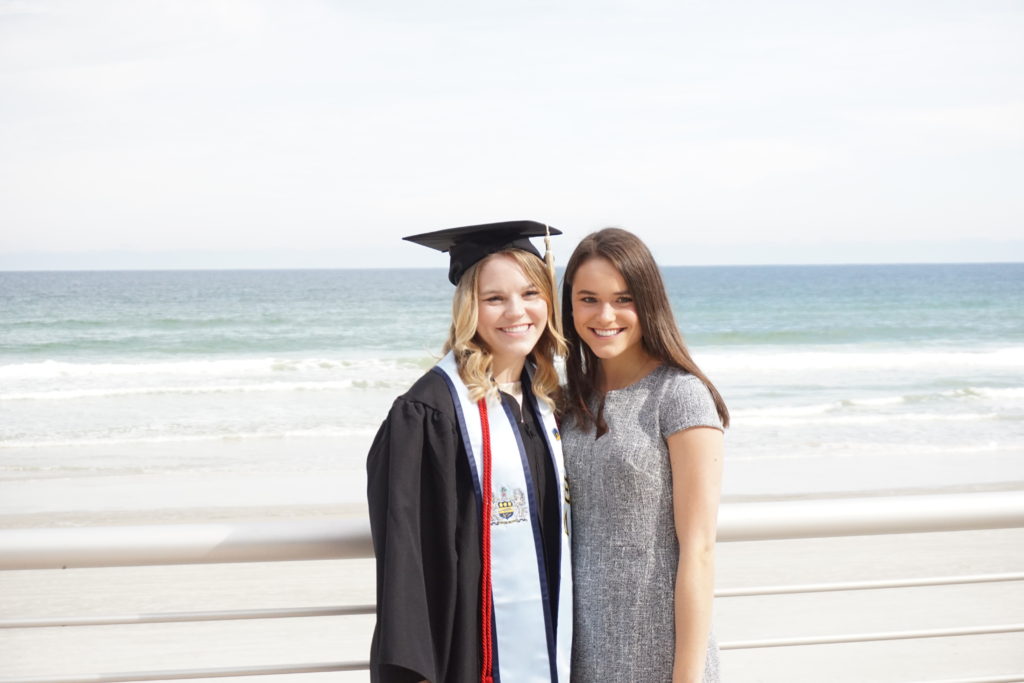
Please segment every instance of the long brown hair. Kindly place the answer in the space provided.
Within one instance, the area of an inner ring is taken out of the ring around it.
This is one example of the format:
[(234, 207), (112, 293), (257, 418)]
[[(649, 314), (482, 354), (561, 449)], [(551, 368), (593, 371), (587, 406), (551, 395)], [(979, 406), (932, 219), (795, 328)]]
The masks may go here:
[[(572, 317), (572, 291), (575, 274), (581, 265), (592, 258), (604, 258), (617, 269), (626, 282), (635, 304), (641, 330), (643, 350), (663, 364), (683, 370), (699, 378), (710, 391), (723, 426), (729, 426), (729, 412), (723, 399), (715, 387), (692, 359), (674, 317), (659, 269), (649, 249), (636, 235), (620, 228), (606, 228), (586, 236), (577, 246), (568, 262), (563, 278), (562, 299), (562, 330), (569, 347), (565, 365), (567, 384), (561, 403), (561, 413), (585, 430), (596, 424), (597, 437), (606, 434), (608, 428), (603, 416), (605, 396), (598, 386), (599, 360), (577, 333)], [(592, 410), (587, 398), (597, 396), (597, 411)]]
[(552, 279), (544, 261), (525, 251), (513, 248), (497, 252), (470, 267), (461, 277), (453, 297), (451, 326), (443, 352), (453, 351), (460, 376), (468, 388), (471, 400), (476, 401), (485, 396), (495, 399), (498, 387), (491, 381), (493, 356), (477, 332), (478, 288), (479, 273), (487, 261), (502, 256), (514, 258), (526, 277), (541, 293), (548, 306), (546, 326), (530, 356), (536, 367), (532, 386), (533, 392), (537, 397), (553, 407), (559, 391), (559, 380), (553, 357), (565, 354), (565, 341), (558, 328), (555, 290)]

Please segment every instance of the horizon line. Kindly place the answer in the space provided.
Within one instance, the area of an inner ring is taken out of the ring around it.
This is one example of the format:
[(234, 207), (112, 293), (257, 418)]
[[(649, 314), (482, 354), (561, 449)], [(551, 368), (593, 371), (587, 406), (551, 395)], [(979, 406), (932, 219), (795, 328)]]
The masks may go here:
[[(377, 271), (430, 270), (443, 272), (447, 269), (442, 266), (381, 266), (363, 267), (341, 266), (319, 266), (303, 267), (299, 266), (271, 267), (255, 266), (251, 267), (239, 266), (227, 267), (164, 267), (114, 268), (0, 268), (0, 273), (106, 273), (129, 272), (137, 273), (146, 272), (223, 272), (228, 271), (251, 272), (342, 271)], [(771, 268), (794, 267), (838, 267), (927, 266), (993, 265), (1024, 265), (1024, 260), (995, 261), (989, 260), (974, 261), (898, 261), (864, 262), (857, 261), (829, 263), (811, 262), (773, 263), (658, 264), (659, 268)], [(556, 265), (556, 270), (564, 270), (564, 266)]]

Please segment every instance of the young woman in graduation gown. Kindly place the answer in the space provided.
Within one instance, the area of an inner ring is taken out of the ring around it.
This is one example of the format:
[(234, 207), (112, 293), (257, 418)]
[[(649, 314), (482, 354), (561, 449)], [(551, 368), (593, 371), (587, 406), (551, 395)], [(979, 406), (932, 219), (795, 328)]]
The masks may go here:
[(568, 683), (572, 624), (568, 501), (558, 433), (551, 408), (559, 384), (552, 357), (564, 352), (564, 342), (555, 325), (553, 275), (526, 236), (545, 234), (545, 225), (525, 221), (461, 228), (405, 238), (451, 254), (450, 280), (456, 284), (450, 330), (443, 359), (394, 402), (374, 441), (368, 457), (368, 499), (377, 575), (377, 621), (371, 648), (371, 681), (385, 683), (426, 680), (432, 683), (560, 681)]
[(593, 233), (581, 242), (568, 262), (563, 282), (563, 326), (569, 345), (563, 424), (565, 458), (573, 496), (573, 543), (575, 611), (572, 681), (584, 683), (599, 681), (658, 683), (710, 683), (719, 681), (717, 648), (711, 630), (716, 519), (722, 467), (722, 431), (730, 417), (719, 393), (690, 357), (674, 319), (657, 265), (645, 245), (630, 232), (612, 228)]

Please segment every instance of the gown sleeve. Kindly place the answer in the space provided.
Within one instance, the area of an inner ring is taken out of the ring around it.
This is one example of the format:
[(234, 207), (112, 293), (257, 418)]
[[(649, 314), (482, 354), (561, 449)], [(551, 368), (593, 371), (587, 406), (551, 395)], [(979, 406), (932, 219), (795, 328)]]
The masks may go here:
[(447, 681), (455, 630), (458, 585), (457, 516), (455, 465), (460, 443), (452, 420), (427, 404), (400, 398), (396, 401), (373, 441), (367, 460), (368, 499), (372, 537), (376, 559), (377, 623), (371, 647), (371, 680), (375, 683), (401, 683), (424, 680), (434, 682)]

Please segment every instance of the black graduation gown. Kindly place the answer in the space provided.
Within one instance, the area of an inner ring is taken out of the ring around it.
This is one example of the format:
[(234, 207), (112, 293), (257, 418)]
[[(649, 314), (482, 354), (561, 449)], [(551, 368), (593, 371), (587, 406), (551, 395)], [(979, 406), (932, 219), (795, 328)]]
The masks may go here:
[[(371, 681), (375, 683), (401, 683), (425, 679), (434, 683), (469, 683), (480, 678), (480, 514), (470, 469), (451, 396), (444, 377), (429, 371), (404, 395), (396, 400), (375, 438), (367, 460), (370, 521), (376, 559), (377, 621), (370, 652)], [(557, 496), (561, 493), (543, 433), (530, 408), (521, 416), (514, 398), (502, 396), (517, 420), (522, 419), (520, 429), (541, 506), (540, 516), (549, 585), (557, 595), (561, 528)], [(524, 371), (524, 404), (534, 402)], [(557, 616), (557, 600), (552, 605)]]

